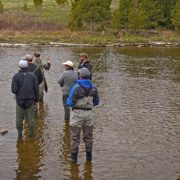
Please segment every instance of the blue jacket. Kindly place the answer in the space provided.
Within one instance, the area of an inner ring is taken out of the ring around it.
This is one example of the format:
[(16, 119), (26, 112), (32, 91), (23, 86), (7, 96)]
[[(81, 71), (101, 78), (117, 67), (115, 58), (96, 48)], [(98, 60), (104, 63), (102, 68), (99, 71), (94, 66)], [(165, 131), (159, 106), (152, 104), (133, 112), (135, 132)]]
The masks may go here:
[(67, 101), (67, 105), (74, 108), (74, 107), (81, 108), (92, 108), (93, 106), (97, 106), (99, 103), (99, 97), (97, 88), (92, 84), (90, 80), (82, 79), (78, 80), (76, 80), (76, 82), (74, 86), (71, 89), (68, 96)]

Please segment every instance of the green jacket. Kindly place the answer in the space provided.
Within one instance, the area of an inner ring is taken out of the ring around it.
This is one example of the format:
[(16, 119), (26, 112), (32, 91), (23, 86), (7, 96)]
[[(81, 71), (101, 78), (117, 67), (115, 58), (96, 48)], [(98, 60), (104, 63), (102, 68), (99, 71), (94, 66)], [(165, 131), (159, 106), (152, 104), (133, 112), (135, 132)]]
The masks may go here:
[[(40, 61), (35, 61), (34, 64), (39, 67), (43, 74), (43, 77), (44, 75), (44, 70), (49, 70), (51, 66), (51, 64), (49, 63), (43, 63), (42, 60), (38, 60)], [(46, 77), (44, 77), (44, 78), (45, 78)]]
[(51, 66), (51, 64), (49, 63), (43, 63), (41, 59), (39, 61), (35, 61), (34, 63), (41, 71), (43, 75), (43, 77), (45, 89), (46, 93), (48, 91), (48, 87), (46, 79), (45, 80), (44, 70), (49, 70)]

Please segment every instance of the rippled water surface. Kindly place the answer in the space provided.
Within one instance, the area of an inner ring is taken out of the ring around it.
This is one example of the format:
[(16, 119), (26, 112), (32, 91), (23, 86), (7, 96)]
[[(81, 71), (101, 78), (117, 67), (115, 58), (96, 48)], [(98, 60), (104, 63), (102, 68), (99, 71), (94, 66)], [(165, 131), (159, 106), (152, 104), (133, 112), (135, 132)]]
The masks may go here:
[[(136, 180), (175, 180), (180, 178), (180, 71), (180, 49), (176, 48), (91, 48), (35, 47), (0, 47), (0, 95), (1, 99), (0, 116), (0, 128), (7, 128), (9, 132), (5, 135), (0, 137), (0, 179), (4, 180), (17, 179), (27, 179), (31, 180), (42, 179), (85, 179), (89, 180), (93, 179)], [(93, 160), (92, 164), (85, 164), (85, 151), (83, 142), (81, 142), (78, 163), (78, 165), (70, 164), (70, 134), (68, 125), (64, 123), (63, 116), (62, 97), (61, 90), (57, 83), (59, 77), (63, 71), (62, 61), (72, 60), (77, 68), (78, 60), (78, 54), (83, 51), (87, 52), (94, 67), (93, 82), (98, 86), (101, 102), (101, 106), (94, 110), (95, 125), (94, 128), (94, 139)], [(39, 112), (36, 122), (36, 130), (37, 134), (34, 140), (27, 137), (28, 129), (25, 122), (25, 132), (22, 140), (17, 140), (17, 133), (15, 125), (15, 102), (10, 89), (12, 76), (18, 71), (18, 60), (27, 53), (33, 53), (40, 50), (42, 57), (50, 56), (52, 60), (52, 66), (49, 72), (46, 71), (46, 76), (49, 87), (49, 91), (45, 96), (44, 103), (39, 104)]]

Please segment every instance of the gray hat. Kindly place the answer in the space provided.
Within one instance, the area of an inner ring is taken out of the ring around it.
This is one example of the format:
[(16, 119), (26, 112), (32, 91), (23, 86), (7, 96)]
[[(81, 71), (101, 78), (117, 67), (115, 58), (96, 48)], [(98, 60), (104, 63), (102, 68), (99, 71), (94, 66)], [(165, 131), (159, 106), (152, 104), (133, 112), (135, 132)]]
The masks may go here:
[(90, 77), (90, 71), (86, 68), (84, 67), (78, 70), (80, 78), (82, 78), (87, 77), (85, 78)]
[(19, 67), (22, 68), (27, 68), (28, 66), (27, 60), (20, 60), (19, 63)]
[(33, 59), (32, 55), (28, 54), (27, 54), (23, 57), (21, 58), (24, 60), (31, 61)]

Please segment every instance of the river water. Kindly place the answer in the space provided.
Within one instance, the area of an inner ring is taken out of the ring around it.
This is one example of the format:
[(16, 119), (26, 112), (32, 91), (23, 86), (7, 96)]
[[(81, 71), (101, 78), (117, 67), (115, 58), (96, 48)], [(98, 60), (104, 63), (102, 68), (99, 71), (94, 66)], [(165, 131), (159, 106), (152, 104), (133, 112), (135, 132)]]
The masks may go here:
[[(102, 179), (125, 180), (175, 180), (180, 178), (180, 71), (180, 48), (142, 48), (134, 47), (128, 48), (97, 48), (65, 47), (30, 47), (26, 46), (24, 47), (0, 47), (0, 85), (1, 89), (0, 94), (1, 99), (0, 118), (0, 128), (7, 128), (9, 133), (0, 136), (0, 179), (4, 180), (17, 179), (27, 179), (31, 180), (42, 179), (48, 180), (75, 179), (98, 180)], [(63, 71), (62, 61), (72, 60), (77, 68), (78, 62), (78, 54), (82, 52), (87, 52), (94, 67), (93, 82), (98, 86), (101, 103), (100, 107), (94, 110), (95, 121), (94, 130), (94, 140), (93, 159), (92, 164), (85, 163), (85, 151), (83, 142), (81, 142), (79, 156), (77, 165), (71, 164), (70, 159), (70, 134), (68, 125), (64, 123), (61, 89), (57, 83), (59, 77)], [(28, 138), (28, 129), (25, 121), (24, 128), (25, 130), (23, 140), (17, 140), (17, 132), (15, 126), (15, 101), (11, 92), (11, 81), (13, 76), (18, 70), (18, 65), (19, 59), (27, 53), (33, 53), (36, 51), (41, 52), (41, 56), (45, 57), (49, 56), (52, 60), (52, 66), (50, 70), (45, 73), (48, 82), (49, 90), (44, 99), (44, 103), (39, 104), (39, 112), (36, 121), (36, 136), (33, 140)]]

